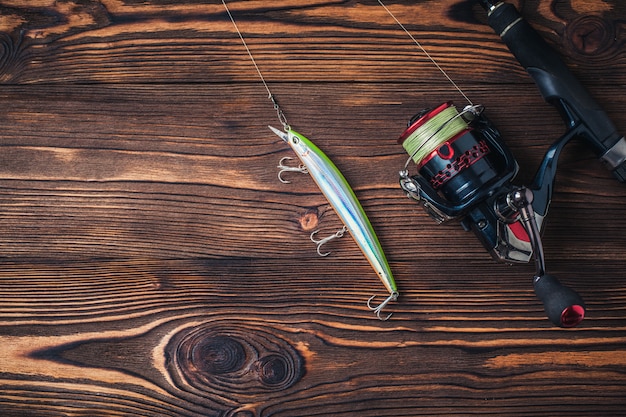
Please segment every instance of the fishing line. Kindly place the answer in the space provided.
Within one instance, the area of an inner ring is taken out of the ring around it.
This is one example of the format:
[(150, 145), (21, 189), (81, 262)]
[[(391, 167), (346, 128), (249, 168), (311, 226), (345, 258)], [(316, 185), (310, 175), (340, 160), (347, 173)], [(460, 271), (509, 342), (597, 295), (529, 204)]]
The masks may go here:
[(404, 168), (406, 170), (411, 159), (419, 166), (436, 150), (468, 128), (468, 124), (463, 115), (468, 112), (475, 113), (479, 107), (474, 105), (470, 99), (420, 43), (396, 17), (382, 0), (377, 1), (400, 27), (452, 85), (465, 99), (469, 104), (460, 114), (451, 103), (447, 103), (430, 112), (426, 112), (413, 119), (410, 126), (400, 139), (401, 144), (410, 156)]
[(415, 129), (408, 133), (403, 140), (402, 145), (407, 152), (418, 166), (431, 154), (446, 142), (467, 128), (467, 122), (462, 118), (457, 110), (454, 106), (450, 105), (442, 110), (433, 114), (433, 112), (423, 116), (419, 119), (424, 124), (415, 125)]
[(268, 98), (270, 99), (277, 114), (278, 119), (285, 131), (291, 130), (291, 128), (287, 121), (286, 117), (277, 102), (262, 74), (252, 54), (227, 5), (225, 0), (222, 0), (223, 5), (246, 51), (258, 74), (268, 94)]
[(461, 89), (451, 78), (445, 71), (436, 61), (406, 28), (387, 7), (382, 1), (383, 0), (378, 0), (378, 2), (387, 12), (394, 20), (399, 26), (413, 41), (426, 56), (436, 67), (444, 76), (456, 89), (465, 99), (470, 105), (474, 105), (468, 97)]

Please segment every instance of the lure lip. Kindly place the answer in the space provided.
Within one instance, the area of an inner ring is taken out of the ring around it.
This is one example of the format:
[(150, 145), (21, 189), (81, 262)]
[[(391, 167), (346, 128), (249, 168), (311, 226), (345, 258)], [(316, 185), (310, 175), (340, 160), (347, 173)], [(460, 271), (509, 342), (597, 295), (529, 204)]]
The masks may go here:
[(275, 128), (272, 126), (268, 125), (268, 128), (274, 133), (282, 139), (283, 141), (288, 142), (288, 138), (289, 138), (288, 134), (280, 130)]

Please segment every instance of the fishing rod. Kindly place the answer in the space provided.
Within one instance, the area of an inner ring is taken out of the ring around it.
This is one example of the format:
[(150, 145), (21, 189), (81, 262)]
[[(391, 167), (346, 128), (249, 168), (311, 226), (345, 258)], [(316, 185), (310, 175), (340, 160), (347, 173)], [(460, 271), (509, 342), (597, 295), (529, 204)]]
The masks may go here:
[[(532, 77), (545, 101), (556, 107), (566, 126), (566, 132), (548, 148), (532, 182), (528, 187), (512, 184), (520, 167), (494, 124), (484, 115), (482, 106), (470, 103), (459, 112), (450, 101), (420, 112), (410, 120), (408, 127), (398, 140), (410, 156), (400, 173), (400, 185), (408, 197), (415, 200), (438, 222), (458, 221), (465, 230), (473, 231), (483, 245), (496, 260), (506, 262), (528, 262), (534, 258), (536, 269), (532, 285), (543, 304), (548, 317), (556, 326), (573, 327), (581, 323), (585, 315), (585, 303), (575, 291), (561, 284), (555, 276), (547, 273), (540, 232), (551, 201), (559, 156), (566, 145), (576, 137), (587, 143), (620, 182), (626, 182), (626, 140), (617, 130), (609, 118), (555, 52), (523, 18), (513, 5), (498, 1), (478, 0), (488, 13), (488, 23), (503, 40), (519, 62)], [(411, 175), (408, 170), (411, 160), (417, 167), (417, 174)]]

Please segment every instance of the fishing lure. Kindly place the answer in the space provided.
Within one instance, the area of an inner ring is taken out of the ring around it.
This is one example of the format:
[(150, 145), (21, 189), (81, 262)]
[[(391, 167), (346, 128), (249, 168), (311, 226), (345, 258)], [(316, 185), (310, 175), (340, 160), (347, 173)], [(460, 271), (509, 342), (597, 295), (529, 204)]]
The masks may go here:
[(389, 265), (381, 245), (373, 228), (357, 197), (343, 175), (329, 157), (307, 138), (291, 129), (282, 110), (271, 92), (257, 64), (224, 0), (221, 0), (257, 72), (267, 91), (284, 131), (268, 126), (272, 131), (283, 140), (288, 143), (303, 164), (298, 167), (285, 166), (282, 162), (289, 158), (283, 158), (277, 167), (281, 168), (277, 176), (281, 182), (286, 183), (281, 174), (286, 171), (295, 171), (305, 173), (309, 173), (344, 225), (340, 231), (326, 238), (316, 241), (313, 236), (318, 232), (313, 232), (310, 237), (313, 242), (317, 244), (317, 251), (319, 255), (324, 256), (329, 255), (320, 251), (321, 246), (330, 240), (343, 236), (347, 229), (388, 291), (390, 295), (377, 306), (372, 306), (373, 296), (368, 300), (367, 305), (370, 310), (374, 311), (380, 320), (388, 320), (392, 313), (385, 317), (381, 316), (382, 310), (392, 301), (397, 300), (399, 293)]
[[(368, 301), (368, 307), (384, 320), (388, 319), (392, 314), (383, 319), (380, 314), (382, 309), (390, 302), (396, 300), (399, 295), (393, 276), (381, 245), (371, 224), (355, 194), (343, 175), (331, 160), (312, 142), (304, 136), (292, 130), (284, 132), (269, 125), (272, 131), (283, 140), (289, 144), (331, 205), (364, 254), (390, 294), (378, 307), (371, 307), (372, 296)], [(324, 244), (324, 239), (320, 242)]]

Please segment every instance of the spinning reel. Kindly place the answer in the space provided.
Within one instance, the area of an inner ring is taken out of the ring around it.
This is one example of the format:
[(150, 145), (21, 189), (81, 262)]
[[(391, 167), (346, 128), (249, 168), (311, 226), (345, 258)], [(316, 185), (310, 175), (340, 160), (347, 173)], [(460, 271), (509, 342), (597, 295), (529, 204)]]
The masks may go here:
[[(571, 327), (578, 325), (585, 316), (585, 305), (581, 297), (573, 290), (562, 285), (554, 276), (547, 273), (540, 233), (550, 202), (560, 153), (573, 138), (580, 138), (591, 145), (601, 159), (621, 182), (626, 182), (626, 140), (618, 134), (613, 124), (555, 53), (520, 15), (513, 5), (480, 0), (489, 14), (489, 23), (502, 38), (519, 61), (533, 78), (545, 100), (557, 107), (568, 129), (565, 134), (549, 147), (531, 185), (527, 187), (512, 184), (519, 168), (517, 162), (502, 140), (499, 132), (483, 113), (483, 107), (470, 105), (459, 111), (449, 102), (416, 114), (399, 140), (410, 156), (400, 174), (400, 185), (409, 197), (421, 204), (428, 214), (440, 223), (454, 220), (459, 221), (464, 229), (473, 231), (483, 245), (496, 260), (507, 262), (527, 262), (534, 258), (536, 271), (533, 281), (535, 292), (542, 301), (549, 319), (558, 326)], [(412, 160), (417, 166), (417, 174), (410, 176), (408, 168)]]

